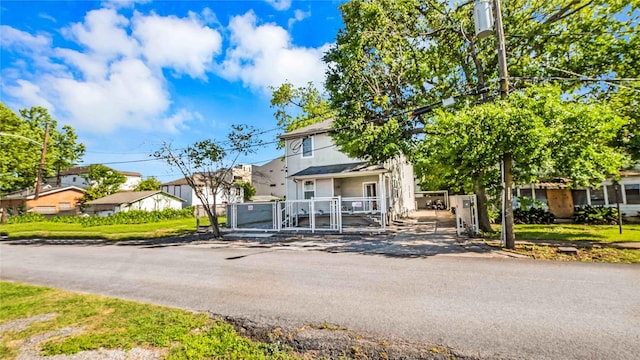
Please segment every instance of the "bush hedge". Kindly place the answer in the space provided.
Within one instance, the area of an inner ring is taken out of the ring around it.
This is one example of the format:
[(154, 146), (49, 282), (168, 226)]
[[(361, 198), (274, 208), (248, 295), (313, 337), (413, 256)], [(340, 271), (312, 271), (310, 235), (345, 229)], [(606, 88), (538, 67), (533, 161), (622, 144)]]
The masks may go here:
[(131, 224), (141, 224), (188, 218), (194, 217), (194, 207), (187, 208), (178, 210), (174, 209), (168, 209), (156, 211), (133, 210), (122, 212), (118, 212), (109, 216), (57, 216), (47, 219), (44, 215), (36, 213), (30, 213), (20, 216), (12, 216), (7, 219), (7, 223), (18, 223), (41, 222), (45, 221), (63, 223), (76, 223), (86, 227), (108, 225)]
[(601, 225), (613, 225), (618, 223), (618, 212), (617, 208), (611, 207), (595, 206), (585, 205), (587, 206), (575, 207), (573, 220), (575, 223)]
[(555, 217), (552, 213), (547, 210), (540, 208), (533, 207), (528, 209), (521, 209), (523, 208), (514, 209), (513, 213), (514, 217), (514, 223), (519, 224), (550, 224), (555, 221)]

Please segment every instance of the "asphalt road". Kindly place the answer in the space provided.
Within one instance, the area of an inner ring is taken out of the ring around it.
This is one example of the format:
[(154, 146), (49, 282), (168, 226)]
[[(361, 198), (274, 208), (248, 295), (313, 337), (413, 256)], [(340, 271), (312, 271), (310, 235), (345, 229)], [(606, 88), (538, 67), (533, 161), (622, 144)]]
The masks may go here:
[(457, 257), (401, 258), (280, 249), (254, 249), (215, 248), (206, 245), (147, 248), (132, 246), (41, 246), (0, 244), (0, 275), (3, 279), (168, 305), (194, 310), (203, 310), (225, 315), (246, 317), (260, 321), (308, 324), (326, 321), (389, 340), (399, 338), (418, 343), (447, 345), (460, 354), (486, 358), (557, 359), (637, 359), (640, 353), (640, 266), (628, 265), (534, 261), (519, 259), (500, 259)]

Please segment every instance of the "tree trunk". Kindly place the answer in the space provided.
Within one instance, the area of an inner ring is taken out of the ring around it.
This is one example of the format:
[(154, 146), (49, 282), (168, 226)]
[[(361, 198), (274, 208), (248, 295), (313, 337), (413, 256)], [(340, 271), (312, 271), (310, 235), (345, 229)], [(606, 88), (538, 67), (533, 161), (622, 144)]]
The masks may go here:
[(511, 249), (515, 248), (514, 220), (513, 215), (513, 204), (512, 200), (513, 196), (512, 191), (512, 167), (513, 157), (511, 153), (506, 153), (503, 155), (504, 173), (504, 180), (505, 192), (504, 227), (506, 248)]
[(217, 210), (217, 205), (214, 197), (213, 205), (211, 206), (208, 204), (203, 207), (205, 208), (208, 218), (209, 218), (210, 226), (212, 233), (215, 238), (220, 238), (221, 236), (218, 223)]
[(486, 194), (486, 190), (480, 183), (479, 178), (474, 178), (473, 181), (474, 192), (477, 198), (478, 220), (480, 230), (486, 232), (492, 232), (493, 230), (491, 226), (488, 211), (488, 202)]

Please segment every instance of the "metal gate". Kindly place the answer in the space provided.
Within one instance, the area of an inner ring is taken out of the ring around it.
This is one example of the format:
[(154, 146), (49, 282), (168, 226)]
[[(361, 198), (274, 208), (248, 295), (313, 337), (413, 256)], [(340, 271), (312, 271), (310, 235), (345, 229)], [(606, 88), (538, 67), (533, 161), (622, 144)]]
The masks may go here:
[(474, 236), (478, 234), (479, 230), (476, 195), (457, 195), (450, 197), (452, 198), (451, 205), (453, 209), (455, 207), (457, 235), (465, 235)]

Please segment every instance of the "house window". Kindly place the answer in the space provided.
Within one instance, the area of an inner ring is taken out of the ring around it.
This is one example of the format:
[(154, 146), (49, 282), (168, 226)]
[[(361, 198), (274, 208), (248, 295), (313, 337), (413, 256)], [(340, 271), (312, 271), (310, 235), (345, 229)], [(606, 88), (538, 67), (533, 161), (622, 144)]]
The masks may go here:
[(547, 196), (546, 189), (536, 189), (535, 192), (535, 200), (540, 202), (546, 205), (547, 203)]
[(574, 206), (583, 206), (588, 205), (587, 197), (587, 193), (586, 190), (582, 189), (579, 189), (575, 190), (571, 190), (573, 201)]
[(71, 203), (69, 202), (60, 202), (59, 205), (58, 204), (60, 210), (66, 210), (71, 209)]
[(627, 204), (640, 204), (640, 184), (625, 184), (624, 186)]
[(73, 183), (77, 182), (76, 181), (76, 177), (73, 177), (72, 180)]
[(270, 184), (270, 187), (275, 187), (278, 185), (274, 184)]
[(304, 181), (303, 188), (304, 199), (310, 199), (314, 197), (315, 195), (315, 181), (311, 180)]
[(590, 194), (591, 205), (605, 205), (604, 196), (604, 191), (603, 187), (598, 189), (591, 189)]
[(623, 201), (622, 195), (619, 191), (617, 198), (616, 195), (616, 187), (613, 185), (607, 185), (606, 187), (608, 202), (610, 204), (616, 204), (616, 198), (621, 204)]
[(312, 137), (304, 137), (302, 141), (302, 157), (312, 157), (313, 155), (313, 144)]
[(36, 212), (43, 214), (52, 214), (56, 213), (56, 207), (54, 206), (40, 206), (36, 207)]

